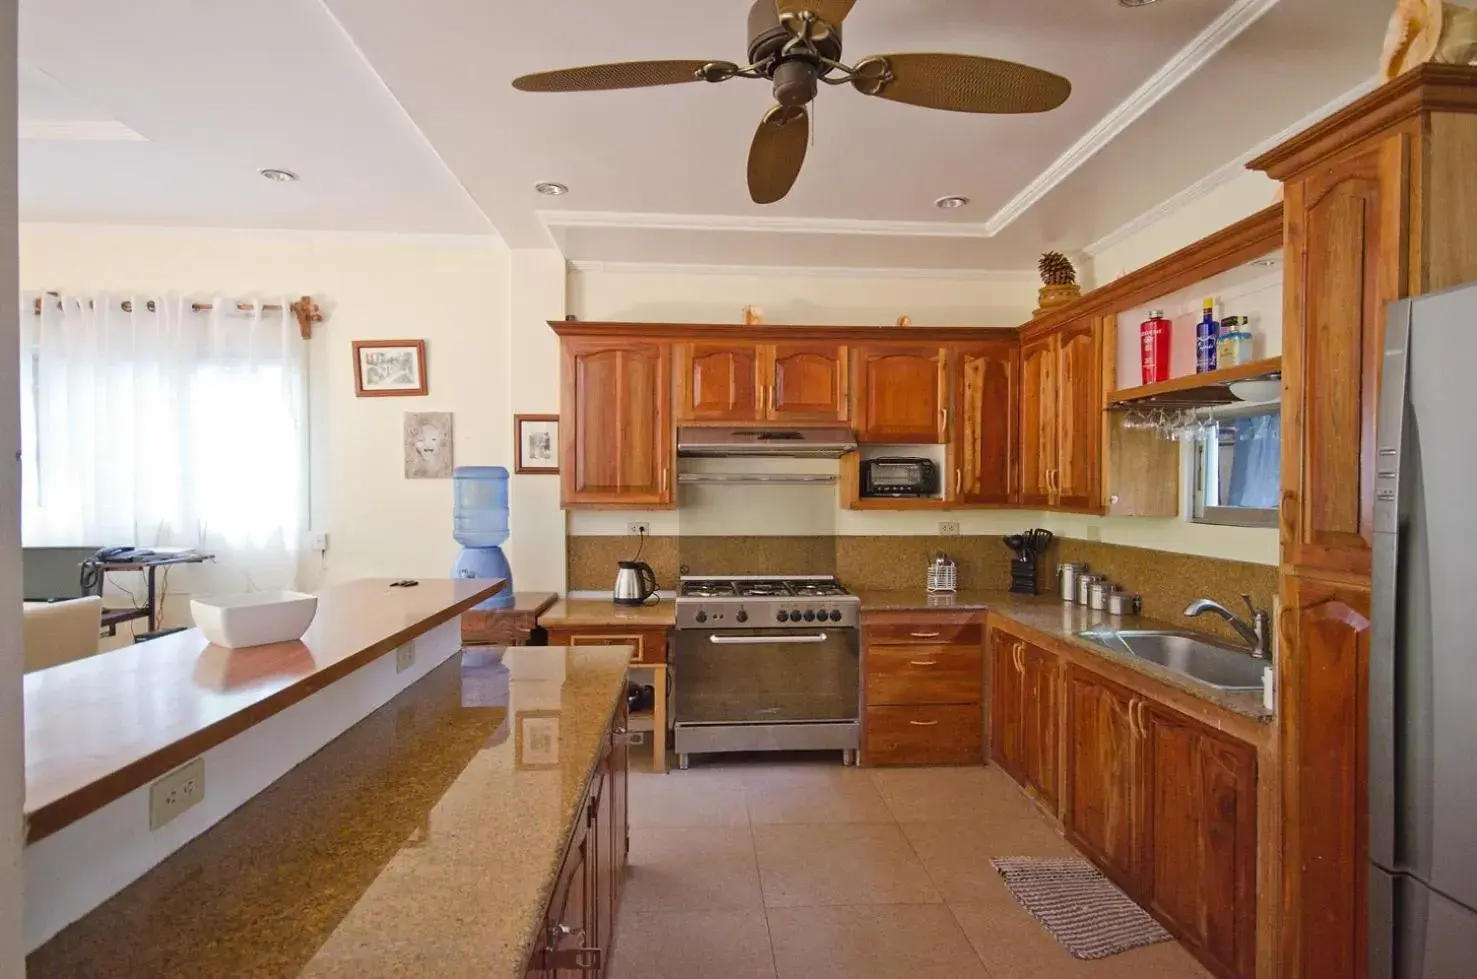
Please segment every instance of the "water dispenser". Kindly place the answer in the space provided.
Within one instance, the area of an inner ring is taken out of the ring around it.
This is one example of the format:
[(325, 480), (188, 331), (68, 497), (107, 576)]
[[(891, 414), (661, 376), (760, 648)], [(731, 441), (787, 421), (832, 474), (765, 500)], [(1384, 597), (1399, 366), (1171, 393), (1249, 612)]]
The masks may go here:
[(453, 577), (472, 579), (505, 579), (506, 585), (498, 594), (476, 606), (477, 610), (508, 608), (514, 604), (514, 590), (511, 569), (500, 545), (509, 537), (508, 472), (503, 466), (466, 466), (453, 469), (454, 506), (453, 513), (454, 537), (463, 548), (453, 568)]

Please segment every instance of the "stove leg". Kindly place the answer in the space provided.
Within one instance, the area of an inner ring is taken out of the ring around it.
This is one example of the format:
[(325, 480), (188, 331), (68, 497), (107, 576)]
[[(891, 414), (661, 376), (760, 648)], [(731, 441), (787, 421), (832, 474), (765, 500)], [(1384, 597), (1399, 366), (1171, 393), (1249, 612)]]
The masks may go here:
[(689, 769), (689, 755), (685, 753), (678, 753), (678, 765), (679, 769), (685, 771)]
[(843, 766), (854, 766), (857, 762), (857, 751), (853, 749), (843, 750)]

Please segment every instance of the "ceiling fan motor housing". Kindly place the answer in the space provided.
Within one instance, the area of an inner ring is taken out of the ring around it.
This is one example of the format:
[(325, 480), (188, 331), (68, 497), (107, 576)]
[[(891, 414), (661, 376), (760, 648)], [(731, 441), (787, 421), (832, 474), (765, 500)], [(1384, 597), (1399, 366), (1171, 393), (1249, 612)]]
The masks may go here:
[[(780, 53), (786, 44), (795, 38), (795, 34), (782, 24), (779, 18), (774, 0), (756, 0), (748, 15), (748, 55), (750, 64), (757, 64)], [(815, 46), (819, 54), (829, 59), (839, 61), (842, 53), (842, 36), (840, 26), (830, 30), (825, 37), (814, 41)]]

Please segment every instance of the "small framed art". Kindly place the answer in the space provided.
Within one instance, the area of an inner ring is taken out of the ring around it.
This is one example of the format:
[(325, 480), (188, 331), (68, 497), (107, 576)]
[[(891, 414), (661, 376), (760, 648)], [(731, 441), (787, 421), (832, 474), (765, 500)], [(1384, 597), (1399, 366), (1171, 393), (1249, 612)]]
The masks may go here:
[(559, 470), (559, 416), (554, 414), (515, 415), (515, 441), (516, 447), (515, 472), (519, 474), (557, 474)]
[(426, 348), (424, 340), (365, 340), (353, 342), (356, 395), (360, 397), (401, 396), (421, 396), (429, 394), (426, 367)]

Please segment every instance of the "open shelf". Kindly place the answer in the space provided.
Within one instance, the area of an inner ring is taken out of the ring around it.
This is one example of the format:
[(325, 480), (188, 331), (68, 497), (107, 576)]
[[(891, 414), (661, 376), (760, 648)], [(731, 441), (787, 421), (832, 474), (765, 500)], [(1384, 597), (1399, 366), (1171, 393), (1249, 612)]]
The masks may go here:
[(1194, 407), (1234, 403), (1239, 400), (1230, 392), (1228, 385), (1233, 382), (1281, 376), (1282, 358), (1278, 356), (1246, 364), (1205, 373), (1193, 374), (1153, 384), (1118, 390), (1108, 397), (1109, 406), (1115, 408), (1146, 407)]

